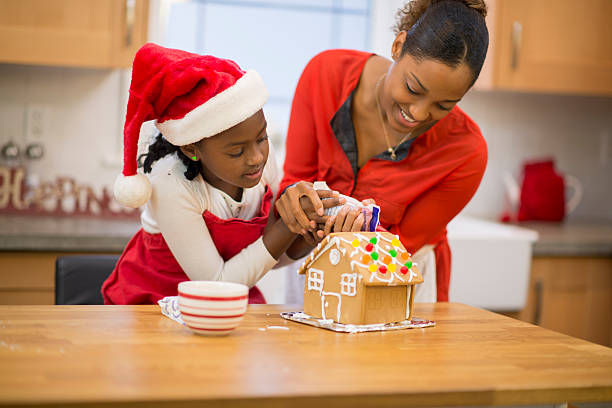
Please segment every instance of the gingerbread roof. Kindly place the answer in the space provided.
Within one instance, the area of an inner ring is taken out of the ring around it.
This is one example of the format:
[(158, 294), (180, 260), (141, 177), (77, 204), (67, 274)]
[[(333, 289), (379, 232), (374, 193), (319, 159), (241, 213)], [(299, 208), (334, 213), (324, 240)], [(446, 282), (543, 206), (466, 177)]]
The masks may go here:
[(350, 263), (351, 272), (359, 274), (360, 278), (366, 286), (380, 285), (393, 286), (423, 283), (423, 279), (415, 264), (413, 263), (410, 255), (401, 243), (398, 237), (388, 232), (342, 232), (340, 233), (332, 233), (325, 237), (306, 259), (297, 272), (302, 274), (321, 256), (333, 248), (337, 248), (343, 257), (346, 256), (350, 257)]

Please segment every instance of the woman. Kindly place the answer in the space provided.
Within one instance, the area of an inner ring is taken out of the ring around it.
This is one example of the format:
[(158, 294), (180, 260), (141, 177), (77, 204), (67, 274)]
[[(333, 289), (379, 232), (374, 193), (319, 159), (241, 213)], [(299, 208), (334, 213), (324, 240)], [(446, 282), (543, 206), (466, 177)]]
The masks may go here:
[[(485, 24), (486, 6), (482, 0), (414, 0), (399, 11), (391, 60), (373, 54), (349, 50), (330, 50), (315, 56), (306, 67), (297, 86), (292, 106), (283, 179), (280, 187), (296, 208), (301, 197), (308, 196), (316, 209), (322, 205), (309, 184), (298, 180), (324, 180), (333, 189), (359, 199), (373, 198), (381, 208), (381, 226), (400, 237), (401, 242), (414, 254), (426, 282), (416, 291), (417, 301), (447, 301), (450, 278), (450, 251), (446, 235), (446, 225), (468, 202), (476, 191), (485, 170), (487, 157), (486, 144), (477, 125), (456, 105), (476, 81), (485, 58), (488, 44), (488, 32)], [(309, 227), (307, 218), (299, 216), (287, 224), (294, 233)]]

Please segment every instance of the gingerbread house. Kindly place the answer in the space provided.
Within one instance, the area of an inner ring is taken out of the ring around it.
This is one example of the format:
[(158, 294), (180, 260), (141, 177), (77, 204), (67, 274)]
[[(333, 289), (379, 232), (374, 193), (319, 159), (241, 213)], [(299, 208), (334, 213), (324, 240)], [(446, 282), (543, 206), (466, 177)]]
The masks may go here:
[(313, 251), (298, 270), (299, 274), (305, 274), (304, 301), (304, 313), (315, 318), (332, 320), (339, 323), (361, 325), (399, 322), (411, 318), (415, 284), (424, 282), (422, 276), (398, 237), (388, 232), (344, 232), (329, 234)]

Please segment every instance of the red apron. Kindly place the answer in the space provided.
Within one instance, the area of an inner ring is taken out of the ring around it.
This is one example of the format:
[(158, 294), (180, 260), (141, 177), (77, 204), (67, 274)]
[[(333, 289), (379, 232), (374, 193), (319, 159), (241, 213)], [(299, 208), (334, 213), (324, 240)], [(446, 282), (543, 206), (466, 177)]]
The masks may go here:
[[(140, 229), (130, 241), (123, 252), (114, 270), (102, 287), (102, 294), (106, 304), (154, 304), (165, 296), (176, 296), (178, 283), (189, 279), (176, 260), (167, 245), (161, 233), (151, 234)], [(273, 195), (272, 191), (266, 187), (259, 215), (251, 220), (244, 220), (235, 218), (227, 219), (221, 219), (208, 211), (203, 212), (203, 217), (215, 246), (225, 262), (262, 236), (267, 222)], [(263, 295), (255, 285), (249, 292), (249, 303), (261, 304), (266, 302)]]

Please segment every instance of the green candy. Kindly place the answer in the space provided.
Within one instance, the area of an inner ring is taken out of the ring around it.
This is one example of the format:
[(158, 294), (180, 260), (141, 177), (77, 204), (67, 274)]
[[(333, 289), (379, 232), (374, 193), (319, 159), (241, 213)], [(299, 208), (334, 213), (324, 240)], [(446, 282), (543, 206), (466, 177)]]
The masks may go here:
[(404, 265), (409, 268), (411, 268), (412, 264), (413, 264), (412, 261), (409, 261), (404, 264)]
[(377, 238), (375, 237), (374, 237), (370, 239), (370, 243), (374, 244), (374, 246), (377, 242)]
[(373, 260), (377, 260), (379, 256), (377, 252), (372, 252), (370, 255)]
[(390, 253), (391, 257), (396, 257), (397, 255), (397, 251), (393, 249), (391, 249), (389, 253)]

